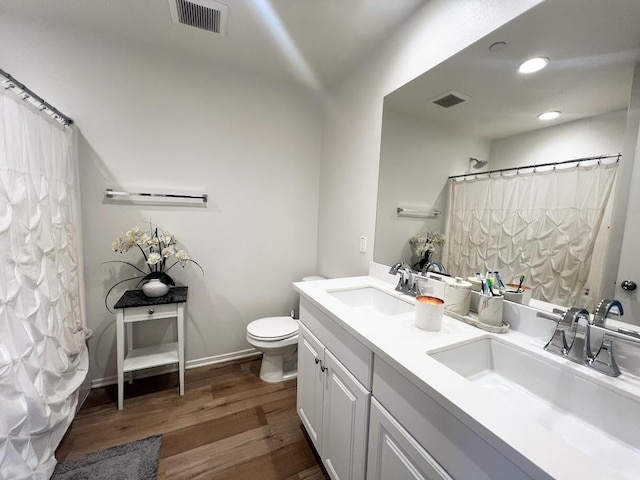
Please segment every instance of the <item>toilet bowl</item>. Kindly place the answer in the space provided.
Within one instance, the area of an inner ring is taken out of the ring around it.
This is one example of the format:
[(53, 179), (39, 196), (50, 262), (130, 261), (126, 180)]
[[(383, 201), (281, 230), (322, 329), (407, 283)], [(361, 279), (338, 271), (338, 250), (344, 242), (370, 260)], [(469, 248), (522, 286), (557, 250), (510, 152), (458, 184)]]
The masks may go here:
[[(274, 383), (289, 379), (296, 378), (297, 374), (298, 321), (288, 316), (272, 317), (263, 318), (253, 321), (247, 325), (246, 339), (255, 349), (263, 353), (260, 376), (263, 381)], [(324, 277), (316, 276), (311, 276), (301, 279), (305, 282), (309, 281), (324, 280)]]
[(246, 339), (255, 349), (263, 353), (260, 375), (261, 379), (267, 382), (274, 383), (297, 377), (297, 354), (298, 332), (298, 321), (288, 316), (282, 317), (269, 317), (256, 320), (247, 325)]

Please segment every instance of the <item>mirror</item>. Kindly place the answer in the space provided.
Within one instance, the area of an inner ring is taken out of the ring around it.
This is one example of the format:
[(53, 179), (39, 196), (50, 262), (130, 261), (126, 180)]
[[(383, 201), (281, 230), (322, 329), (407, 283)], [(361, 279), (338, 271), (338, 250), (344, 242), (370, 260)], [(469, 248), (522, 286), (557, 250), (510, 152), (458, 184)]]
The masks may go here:
[[(444, 232), (448, 200), (447, 177), (454, 175), (553, 162), (622, 152), (612, 216), (625, 216), (631, 175), (636, 142), (629, 149), (629, 135), (637, 132), (638, 125), (627, 125), (629, 103), (634, 93), (640, 98), (640, 92), (632, 89), (635, 67), (640, 61), (640, 2), (629, 0), (614, 2), (590, 2), (588, 7), (578, 0), (558, 2), (544, 2), (387, 96), (384, 103), (375, 240), (374, 261), (388, 265), (401, 261), (413, 264), (418, 258), (411, 252), (408, 240), (414, 234), (425, 231)], [(620, 246), (611, 241), (604, 272), (598, 272), (599, 278), (616, 279)], [(546, 69), (529, 75), (518, 74), (516, 67), (526, 59), (539, 56), (551, 59)], [(448, 109), (431, 102), (452, 93), (464, 101)], [(536, 116), (548, 110), (560, 110), (560, 118), (544, 123)], [(427, 214), (428, 218), (399, 217), (397, 207)], [(480, 169), (474, 169), (470, 157), (489, 162)], [(436, 217), (429, 214), (434, 210), (443, 212)]]

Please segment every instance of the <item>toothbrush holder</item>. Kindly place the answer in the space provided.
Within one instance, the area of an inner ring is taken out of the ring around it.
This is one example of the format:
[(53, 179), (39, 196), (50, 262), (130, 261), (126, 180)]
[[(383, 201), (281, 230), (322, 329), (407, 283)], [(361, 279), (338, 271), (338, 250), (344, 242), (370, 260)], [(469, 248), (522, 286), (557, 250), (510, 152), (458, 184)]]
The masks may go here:
[(504, 293), (505, 299), (511, 301), (523, 304), (528, 305), (530, 300), (532, 296), (532, 291), (531, 287), (526, 286), (522, 285), (518, 293), (518, 284), (506, 284), (507, 289)]
[(478, 304), (478, 321), (487, 325), (494, 326), (502, 326), (503, 308), (503, 296), (493, 296), (481, 295)]

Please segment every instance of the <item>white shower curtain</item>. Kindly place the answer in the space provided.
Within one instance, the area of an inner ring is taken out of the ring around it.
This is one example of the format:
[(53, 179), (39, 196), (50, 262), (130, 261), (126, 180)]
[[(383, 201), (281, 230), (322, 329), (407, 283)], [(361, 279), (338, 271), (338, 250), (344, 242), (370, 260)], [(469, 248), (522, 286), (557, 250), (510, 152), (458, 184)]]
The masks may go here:
[[(515, 174), (516, 173), (450, 181), (449, 211), (447, 221), (447, 248), (444, 256), (448, 270), (459, 276), (468, 276), (480, 272), (499, 270), (506, 283), (523, 273), (527, 276), (526, 284), (533, 287), (533, 298), (564, 305), (575, 305), (586, 284), (592, 289), (591, 293), (597, 302), (600, 288), (599, 279), (594, 280), (592, 286), (587, 283), (592, 263), (601, 264), (593, 270), (602, 271), (607, 241), (598, 240), (599, 235), (608, 235), (603, 220), (611, 197), (617, 169), (617, 162), (605, 164), (591, 161), (591, 165)], [(593, 253), (595, 244), (603, 251)]]
[(78, 395), (77, 390), (87, 374), (88, 358), (85, 342), (78, 186), (76, 152), (76, 135), (73, 128), (63, 127), (22, 100), (9, 90), (0, 91), (0, 479), (49, 478), (56, 464), (54, 452), (74, 416)]

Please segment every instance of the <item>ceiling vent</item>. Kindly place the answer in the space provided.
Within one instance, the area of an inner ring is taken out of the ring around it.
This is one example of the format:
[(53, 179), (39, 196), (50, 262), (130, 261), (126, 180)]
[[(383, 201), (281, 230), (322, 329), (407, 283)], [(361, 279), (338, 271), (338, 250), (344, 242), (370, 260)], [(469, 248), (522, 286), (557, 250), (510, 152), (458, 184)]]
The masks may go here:
[(444, 108), (450, 108), (471, 99), (471, 97), (467, 95), (461, 93), (454, 90), (451, 90), (447, 92), (436, 97), (429, 101)]
[(205, 30), (220, 35), (226, 35), (227, 13), (228, 6), (211, 0), (169, 0), (172, 20), (175, 23), (186, 25)]

